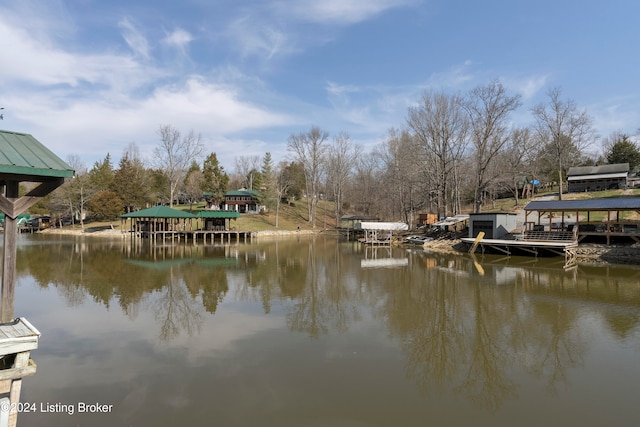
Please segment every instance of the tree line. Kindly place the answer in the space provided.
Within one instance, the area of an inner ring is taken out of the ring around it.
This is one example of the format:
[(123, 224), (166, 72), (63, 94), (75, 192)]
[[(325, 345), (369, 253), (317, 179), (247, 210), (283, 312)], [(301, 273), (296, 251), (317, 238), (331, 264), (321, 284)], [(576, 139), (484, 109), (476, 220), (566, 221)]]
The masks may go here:
[(275, 164), (269, 151), (262, 156), (239, 156), (235, 158), (235, 172), (230, 174), (219, 162), (215, 152), (206, 155), (201, 136), (192, 130), (185, 134), (170, 125), (163, 125), (158, 129), (159, 142), (151, 162), (143, 160), (135, 144), (128, 145), (116, 167), (109, 154), (88, 170), (75, 157), (68, 160), (77, 175), (34, 208), (58, 218), (77, 217), (81, 222), (85, 211), (101, 219), (113, 219), (121, 214), (156, 204), (194, 203), (205, 199), (209, 207), (221, 205), (228, 190), (243, 188), (256, 191), (264, 205), (276, 215), (276, 228), (281, 203), (306, 197), (309, 224), (316, 226), (318, 201), (324, 199), (334, 203), (336, 224), (344, 213), (356, 213), (414, 224), (416, 213), (427, 211), (443, 216), (460, 213), (468, 206), (477, 213), (498, 197), (513, 197), (516, 203), (530, 193), (536, 183), (552, 183), (558, 186), (561, 199), (568, 167), (609, 163), (629, 163), (632, 171), (640, 165), (640, 147), (629, 135), (618, 131), (603, 140), (601, 155), (593, 154), (594, 144), (598, 139), (591, 116), (571, 99), (563, 98), (561, 88), (549, 89), (545, 101), (530, 109), (532, 123), (528, 126), (515, 126), (513, 115), (522, 105), (520, 96), (509, 93), (497, 79), (462, 94), (428, 90), (415, 105), (409, 108), (404, 126), (390, 129), (385, 139), (367, 153), (353, 142), (347, 132), (340, 132), (332, 137), (318, 126), (290, 135), (287, 141), (288, 159)]

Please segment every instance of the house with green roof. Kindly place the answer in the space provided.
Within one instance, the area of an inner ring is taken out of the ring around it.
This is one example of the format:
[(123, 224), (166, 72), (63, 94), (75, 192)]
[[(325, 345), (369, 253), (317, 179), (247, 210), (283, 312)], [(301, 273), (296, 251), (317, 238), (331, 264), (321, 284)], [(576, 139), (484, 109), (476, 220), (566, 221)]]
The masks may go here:
[(224, 195), (224, 210), (231, 211), (235, 211), (241, 213), (257, 213), (261, 208), (258, 192), (251, 190), (242, 189), (229, 191)]

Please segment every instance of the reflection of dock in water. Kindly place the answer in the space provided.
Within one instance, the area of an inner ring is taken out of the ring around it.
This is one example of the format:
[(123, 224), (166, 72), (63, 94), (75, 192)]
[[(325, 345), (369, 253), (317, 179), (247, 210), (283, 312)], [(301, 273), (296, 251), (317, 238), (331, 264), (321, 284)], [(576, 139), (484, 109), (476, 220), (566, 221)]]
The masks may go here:
[(380, 247), (376, 246), (364, 246), (365, 250), (365, 258), (361, 260), (361, 268), (394, 268), (405, 267), (409, 265), (409, 259), (406, 257), (399, 258), (397, 257), (393, 257), (393, 249), (389, 246)]
[(361, 268), (395, 268), (408, 266), (408, 258), (382, 258), (380, 259), (373, 259), (369, 260), (365, 259), (361, 260)]
[(525, 254), (531, 256), (563, 256), (565, 260), (565, 268), (576, 266), (576, 252), (578, 245), (576, 240), (525, 240), (491, 239), (462, 238), (461, 241), (469, 245), (473, 245), (472, 249), (479, 245), (483, 253), (487, 250), (490, 252), (501, 253), (510, 256), (516, 254)]

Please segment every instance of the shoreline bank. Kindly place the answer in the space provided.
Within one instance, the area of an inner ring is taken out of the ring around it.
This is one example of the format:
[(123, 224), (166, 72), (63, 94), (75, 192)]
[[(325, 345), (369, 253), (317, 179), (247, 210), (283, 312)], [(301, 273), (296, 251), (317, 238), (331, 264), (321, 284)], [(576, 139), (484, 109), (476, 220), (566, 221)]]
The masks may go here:
[[(578, 263), (598, 264), (625, 265), (640, 264), (640, 244), (624, 245), (580, 244), (577, 249), (577, 259)], [(45, 234), (53, 234), (83, 237), (116, 238), (128, 237), (129, 233), (118, 229), (104, 228), (96, 230), (90, 228), (80, 229), (64, 229), (52, 228), (39, 232)], [(315, 230), (264, 230), (251, 233), (257, 240), (266, 239), (288, 238), (299, 236), (311, 236), (325, 233), (330, 234), (332, 230), (319, 229)], [(467, 245), (457, 238), (453, 240), (440, 240), (424, 243), (424, 249), (435, 252), (457, 254), (463, 254), (467, 252)]]
[[(576, 253), (578, 263), (622, 265), (640, 264), (640, 244), (624, 245), (611, 245), (587, 243), (578, 245)], [(424, 250), (430, 250), (446, 253), (453, 253), (462, 254), (468, 252), (468, 246), (459, 239), (453, 240), (442, 240), (424, 243)]]

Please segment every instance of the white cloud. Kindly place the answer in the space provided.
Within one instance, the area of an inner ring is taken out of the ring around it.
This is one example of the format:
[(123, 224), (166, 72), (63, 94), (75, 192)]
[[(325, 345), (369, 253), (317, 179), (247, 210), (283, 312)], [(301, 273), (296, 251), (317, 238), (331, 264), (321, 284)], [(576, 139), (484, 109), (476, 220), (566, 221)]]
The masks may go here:
[(124, 18), (119, 23), (119, 27), (123, 30), (122, 35), (125, 41), (135, 54), (143, 58), (148, 59), (150, 58), (150, 48), (147, 40), (141, 32), (130, 22), (129, 18)]
[(538, 76), (530, 76), (523, 79), (515, 78), (504, 78), (500, 79), (506, 87), (512, 91), (521, 95), (524, 102), (526, 102), (539, 95), (542, 90), (544, 89), (548, 82), (549, 76), (547, 75), (540, 75)]
[(166, 45), (173, 47), (179, 51), (183, 55), (185, 56), (188, 45), (194, 40), (192, 35), (187, 31), (180, 28), (177, 28), (166, 36), (162, 41)]
[(388, 9), (405, 6), (416, 2), (411, 0), (325, 0), (321, 1), (313, 0), (293, 0), (289, 1), (283, 1), (278, 4), (280, 9), (302, 20), (318, 23), (327, 24), (351, 24), (364, 21)]
[[(62, 158), (75, 154), (89, 164), (110, 152), (117, 157), (128, 143), (137, 143), (143, 156), (148, 157), (157, 143), (157, 129), (160, 124), (170, 124), (185, 132), (192, 129), (202, 134), (207, 142), (233, 147), (232, 134), (248, 130), (273, 128), (287, 124), (292, 120), (288, 115), (263, 107), (278, 97), (267, 91), (259, 80), (249, 79), (234, 67), (221, 67), (207, 75), (199, 74), (185, 75), (171, 64), (163, 64), (151, 57), (150, 43), (128, 17), (120, 20), (118, 26), (133, 53), (117, 53), (111, 44), (103, 48), (94, 48), (91, 54), (75, 52), (67, 41), (59, 41), (43, 32), (38, 40), (22, 24), (25, 20), (0, 14), (0, 38), (7, 58), (13, 58), (0, 66), (0, 92), (5, 115), (4, 127), (32, 134)], [(187, 31), (178, 27), (159, 42), (183, 51), (195, 38)], [(245, 139), (250, 147), (259, 147), (259, 142)]]
[(245, 16), (234, 21), (229, 25), (227, 35), (238, 45), (243, 56), (250, 56), (254, 55), (264, 59), (270, 59), (277, 55), (289, 53), (295, 50), (289, 42), (287, 35), (278, 29), (271, 23), (267, 23), (255, 17)]

